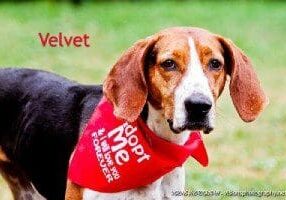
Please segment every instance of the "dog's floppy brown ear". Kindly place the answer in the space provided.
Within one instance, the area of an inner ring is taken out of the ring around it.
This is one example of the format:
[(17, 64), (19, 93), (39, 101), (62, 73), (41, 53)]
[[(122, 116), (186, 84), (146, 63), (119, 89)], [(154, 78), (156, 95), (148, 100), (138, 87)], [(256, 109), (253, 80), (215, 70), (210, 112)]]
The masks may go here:
[(262, 88), (255, 72), (252, 66), (250, 59), (230, 40), (219, 36), (218, 39), (223, 46), (224, 54), (225, 59), (228, 73), (231, 77), (230, 84), (230, 94), (232, 98), (233, 103), (239, 115), (243, 121), (248, 122), (255, 120), (268, 103), (268, 99), (265, 94)]
[(157, 39), (158, 38), (152, 37), (148, 37), (148, 38), (141, 40), (136, 43), (124, 53), (111, 70), (106, 79), (103, 86), (104, 95), (113, 103), (115, 116), (128, 121), (132, 122), (136, 120), (142, 111), (147, 99), (147, 87), (144, 73), (145, 59), (149, 51), (154, 45)]

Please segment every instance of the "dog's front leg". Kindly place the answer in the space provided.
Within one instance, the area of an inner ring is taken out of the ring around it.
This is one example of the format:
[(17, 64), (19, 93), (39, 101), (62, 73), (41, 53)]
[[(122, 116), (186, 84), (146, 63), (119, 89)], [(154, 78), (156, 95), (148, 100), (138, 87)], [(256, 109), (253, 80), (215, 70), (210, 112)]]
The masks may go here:
[(185, 171), (184, 167), (177, 167), (172, 171), (164, 176), (162, 182), (162, 189), (163, 199), (166, 200), (179, 200), (183, 199), (183, 196), (176, 196), (177, 192), (181, 193), (182, 192), (184, 191), (185, 185)]
[(162, 186), (162, 182), (163, 178), (161, 178), (156, 181), (144, 187), (139, 188), (121, 192), (113, 193), (102, 193), (86, 189), (83, 190), (83, 200), (100, 200), (98, 199), (111, 200), (115, 199), (122, 200), (161, 200), (163, 199)]

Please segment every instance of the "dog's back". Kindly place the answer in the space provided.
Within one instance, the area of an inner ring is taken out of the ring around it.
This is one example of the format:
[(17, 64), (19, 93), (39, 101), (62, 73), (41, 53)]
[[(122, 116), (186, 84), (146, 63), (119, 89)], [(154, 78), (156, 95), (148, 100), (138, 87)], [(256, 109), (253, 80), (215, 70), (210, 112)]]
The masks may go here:
[[(0, 170), (8, 182), (14, 194), (20, 189), (31, 190), (31, 182), (41, 194), (49, 199), (63, 199), (65, 190), (67, 168), (70, 155), (77, 141), (80, 130), (102, 96), (102, 91), (100, 86), (84, 86), (48, 72), (28, 69), (0, 69), (0, 146), (8, 160), (4, 162), (0, 160)], [(13, 185), (13, 177), (17, 183)]]

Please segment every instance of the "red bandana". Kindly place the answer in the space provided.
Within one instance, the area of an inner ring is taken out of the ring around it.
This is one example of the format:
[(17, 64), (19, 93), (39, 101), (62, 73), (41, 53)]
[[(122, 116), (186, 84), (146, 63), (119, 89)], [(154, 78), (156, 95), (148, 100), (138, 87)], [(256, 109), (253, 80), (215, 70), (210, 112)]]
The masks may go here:
[(178, 145), (167, 141), (159, 137), (152, 132), (140, 118), (132, 123), (117, 119), (113, 114), (113, 107), (110, 102), (103, 98), (92, 115), (83, 133), (77, 146), (70, 164), (68, 176), (71, 181), (83, 187), (102, 192), (118, 192), (132, 189), (147, 185), (153, 182), (165, 174), (182, 165), (190, 155), (205, 167), (208, 163), (207, 154), (199, 132), (192, 132), (187, 142), (183, 145)]

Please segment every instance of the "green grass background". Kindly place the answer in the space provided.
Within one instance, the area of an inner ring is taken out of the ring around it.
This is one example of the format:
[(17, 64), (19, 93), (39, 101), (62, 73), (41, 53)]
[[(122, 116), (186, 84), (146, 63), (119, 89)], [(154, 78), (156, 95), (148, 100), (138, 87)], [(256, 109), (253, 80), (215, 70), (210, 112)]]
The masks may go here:
[[(187, 168), (187, 189), (194, 190), (286, 190), (286, 88), (286, 42), (286, 4), (282, 2), (264, 1), (227, 1), (217, 2), (195, 1), (190, 2), (186, 1), (178, 2), (157, 1), (152, 3), (142, 2), (84, 3), (79, 8), (67, 3), (35, 2), (17, 4), (9, 3), (0, 3), (0, 66), (24, 66), (52, 71), (82, 83), (101, 83), (113, 63), (119, 58), (120, 54), (134, 42), (167, 27), (174, 26), (198, 26), (230, 38), (251, 57), (257, 72), (270, 99), (270, 105), (256, 122), (247, 124), (243, 123), (239, 118), (232, 105), (227, 87), (218, 104), (217, 126), (214, 132), (204, 137), (209, 152), (210, 162), (208, 168), (203, 168), (190, 159)], [(70, 35), (88, 33), (91, 37), (91, 48), (42, 48), (37, 35), (38, 31), (44, 33), (48, 32), (56, 34), (60, 32)], [(0, 200), (11, 199), (10, 193), (6, 184), (0, 178)]]

